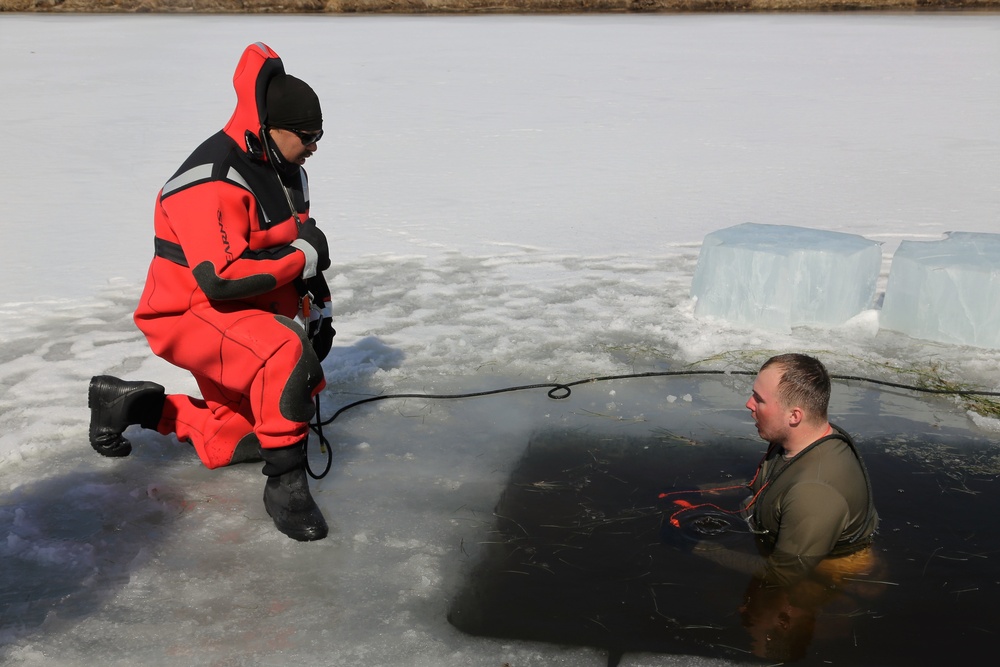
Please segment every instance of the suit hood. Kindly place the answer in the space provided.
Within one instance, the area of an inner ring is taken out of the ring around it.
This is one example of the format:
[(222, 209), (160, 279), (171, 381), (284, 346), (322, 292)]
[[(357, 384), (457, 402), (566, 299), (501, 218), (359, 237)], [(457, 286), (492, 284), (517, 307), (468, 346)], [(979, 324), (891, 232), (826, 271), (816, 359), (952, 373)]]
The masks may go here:
[(275, 75), (284, 74), (283, 64), (277, 53), (261, 41), (246, 47), (234, 73), (233, 82), (237, 97), (237, 104), (233, 114), (224, 131), (242, 150), (258, 160), (263, 158), (261, 130), (266, 121), (266, 95), (268, 84)]

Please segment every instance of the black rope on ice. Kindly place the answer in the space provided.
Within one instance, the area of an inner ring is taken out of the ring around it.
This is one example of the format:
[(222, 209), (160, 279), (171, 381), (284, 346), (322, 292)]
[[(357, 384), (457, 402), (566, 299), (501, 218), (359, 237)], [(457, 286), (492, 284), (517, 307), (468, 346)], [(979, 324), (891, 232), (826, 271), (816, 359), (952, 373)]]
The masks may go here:
[[(344, 412), (365, 404), (392, 399), (416, 398), (421, 399), (452, 400), (488, 396), (533, 389), (548, 389), (547, 396), (555, 400), (566, 399), (572, 394), (572, 387), (606, 381), (658, 377), (713, 375), (755, 376), (758, 371), (696, 370), (677, 371), (659, 371), (600, 376), (563, 383), (541, 383), (513, 386), (490, 390), (452, 394), (436, 394), (414, 393), (388, 394), (368, 397), (342, 406), (330, 417), (324, 420), (321, 417), (319, 394), (315, 398), (315, 422), (309, 425), (320, 441), (320, 451), (326, 454), (327, 460), (324, 470), (318, 475), (314, 473), (306, 460), (306, 470), (313, 479), (323, 479), (332, 467), (332, 450), (323, 432), (323, 427), (331, 423)], [(980, 390), (930, 388), (853, 375), (830, 374), (832, 380), (856, 381), (917, 392), (941, 395), (1000, 397), (1000, 392)]]
[(314, 473), (309, 463), (308, 456), (308, 438), (306, 441), (305, 452), (306, 450), (305, 464), (305, 468), (308, 475), (314, 479), (320, 480), (327, 475), (332, 466), (332, 449), (329, 442), (325, 436), (323, 430), (323, 426), (333, 420), (329, 420), (325, 422), (320, 420), (320, 396), (318, 393), (314, 399), (316, 423), (309, 423), (310, 429), (318, 436), (320, 443), (320, 452), (326, 454), (326, 464), (322, 472), (318, 474)]

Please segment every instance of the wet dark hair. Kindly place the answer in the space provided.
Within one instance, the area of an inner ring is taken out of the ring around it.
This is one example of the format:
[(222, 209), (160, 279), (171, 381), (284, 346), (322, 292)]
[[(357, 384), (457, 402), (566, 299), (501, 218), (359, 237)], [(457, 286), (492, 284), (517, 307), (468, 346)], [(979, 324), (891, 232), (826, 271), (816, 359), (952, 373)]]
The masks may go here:
[(827, 420), (831, 383), (827, 370), (819, 360), (804, 354), (791, 353), (774, 356), (764, 363), (760, 370), (773, 366), (782, 369), (782, 375), (778, 387), (779, 398), (786, 407), (800, 406), (808, 413), (807, 418), (811, 420)]

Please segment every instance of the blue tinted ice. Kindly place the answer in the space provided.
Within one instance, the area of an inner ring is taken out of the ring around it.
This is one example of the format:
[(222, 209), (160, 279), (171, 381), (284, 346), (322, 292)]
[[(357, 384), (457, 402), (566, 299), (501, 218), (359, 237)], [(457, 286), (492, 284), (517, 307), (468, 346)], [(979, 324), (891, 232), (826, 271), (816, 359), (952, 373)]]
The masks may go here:
[(894, 330), (916, 338), (988, 348), (1000, 348), (1000, 234), (958, 232), (949, 234), (945, 240), (926, 242), (903, 241), (893, 257), (880, 322), (882, 328)]
[(857, 235), (791, 226), (745, 223), (708, 234), (704, 239), (692, 285), (692, 296), (696, 297), (695, 315), (715, 317), (741, 324), (783, 331), (801, 325), (839, 325), (872, 306), (881, 263), (881, 250), (878, 243)]

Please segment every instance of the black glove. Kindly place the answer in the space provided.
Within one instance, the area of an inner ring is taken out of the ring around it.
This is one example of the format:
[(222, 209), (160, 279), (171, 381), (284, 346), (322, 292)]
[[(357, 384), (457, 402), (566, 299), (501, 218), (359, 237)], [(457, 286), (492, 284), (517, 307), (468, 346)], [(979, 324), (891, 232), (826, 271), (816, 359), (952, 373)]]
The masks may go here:
[(332, 314), (330, 290), (322, 274), (319, 274), (305, 282), (306, 287), (313, 298), (307, 330), (308, 337), (315, 352), (320, 360), (325, 359), (331, 349), (334, 337), (336, 333), (332, 325)]
[(310, 341), (317, 356), (321, 361), (325, 359), (331, 349), (336, 332), (332, 325), (332, 319), (328, 317), (323, 317), (315, 328), (315, 332), (311, 334)]
[(314, 219), (309, 217), (301, 226), (299, 230), (298, 239), (305, 242), (315, 250), (318, 256), (317, 265), (317, 270), (322, 271), (328, 269), (331, 265), (327, 240), (324, 233), (318, 228)]

